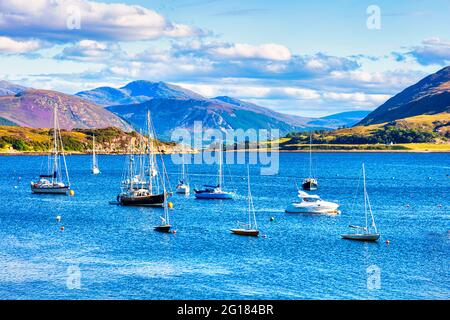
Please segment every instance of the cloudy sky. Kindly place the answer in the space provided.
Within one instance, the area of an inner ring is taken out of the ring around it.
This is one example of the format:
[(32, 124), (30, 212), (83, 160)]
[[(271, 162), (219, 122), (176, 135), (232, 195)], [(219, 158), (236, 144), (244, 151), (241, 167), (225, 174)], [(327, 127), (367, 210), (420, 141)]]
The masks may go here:
[(253, 0), (41, 0), (0, 0), (0, 79), (37, 88), (56, 90), (71, 93), (106, 85), (119, 87), (133, 80), (165, 81), (181, 85), (207, 96), (228, 95), (253, 102), (283, 112), (305, 116), (320, 116), (342, 111), (373, 109), (397, 92), (428, 74), (450, 64), (450, 0), (424, 1), (416, 0), (392, 1), (370, 0), (311, 1), (289, 0), (268, 1)]

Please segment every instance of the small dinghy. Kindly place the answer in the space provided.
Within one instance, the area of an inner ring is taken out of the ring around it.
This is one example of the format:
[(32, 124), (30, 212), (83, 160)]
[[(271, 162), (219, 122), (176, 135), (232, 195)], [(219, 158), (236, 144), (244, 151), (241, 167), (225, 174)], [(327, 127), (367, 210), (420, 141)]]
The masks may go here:
[(247, 167), (248, 173), (248, 211), (248, 222), (246, 223), (242, 223), (238, 222), (241, 227), (242, 228), (231, 229), (231, 233), (238, 235), (245, 236), (251, 236), (255, 237), (259, 236), (259, 231), (257, 227), (256, 217), (255, 212), (254, 205), (251, 192), (250, 181), (249, 167)]
[[(363, 179), (364, 199), (365, 221), (365, 227), (360, 226), (350, 225), (349, 227), (358, 231), (354, 232), (356, 233), (342, 234), (341, 236), (343, 239), (360, 241), (372, 242), (376, 241), (381, 237), (377, 229), (374, 218), (368, 194), (366, 188), (365, 167), (363, 163), (362, 168)], [(371, 218), (371, 223), (369, 227), (369, 213)]]

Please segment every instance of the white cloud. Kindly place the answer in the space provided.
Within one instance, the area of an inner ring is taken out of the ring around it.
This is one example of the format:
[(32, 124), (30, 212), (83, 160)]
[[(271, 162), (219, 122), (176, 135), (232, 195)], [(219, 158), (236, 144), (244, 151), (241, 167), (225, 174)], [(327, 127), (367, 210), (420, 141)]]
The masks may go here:
[(395, 52), (395, 54), (402, 59), (405, 59), (405, 57), (410, 56), (414, 58), (420, 64), (425, 66), (432, 65), (440, 65), (442, 66), (450, 64), (450, 42), (442, 39), (438, 37), (432, 37), (423, 40), (422, 45), (413, 47), (410, 52), (400, 54)]
[(273, 43), (254, 45), (243, 43), (206, 42), (196, 40), (181, 44), (174, 44), (173, 49), (175, 55), (201, 57), (213, 60), (258, 60), (283, 61), (287, 61), (291, 59), (292, 55), (289, 49), (283, 45)]
[(256, 46), (247, 44), (239, 43), (234, 44), (226, 45), (219, 46), (209, 49), (209, 52), (214, 55), (222, 58), (239, 59), (259, 59), (279, 61), (285, 61), (291, 59), (291, 54), (290, 50), (286, 47), (282, 45), (276, 44), (264, 44)]
[(85, 62), (98, 62), (107, 63), (110, 58), (119, 59), (125, 55), (118, 44), (109, 43), (105, 43), (92, 40), (83, 40), (75, 44), (64, 48), (62, 52), (54, 57), (57, 59), (61, 59)]
[(8, 37), (0, 36), (0, 53), (13, 54), (18, 54), (29, 53), (37, 50), (42, 48), (43, 46), (42, 42), (35, 40), (16, 40)]
[[(140, 6), (117, 3), (106, 3), (84, 0), (35, 0), (31, 1), (17, 0), (0, 0), (0, 30), (3, 35), (18, 36), (25, 38), (38, 38), (53, 41), (71, 42), (77, 39), (114, 40), (124, 41), (145, 40), (166, 37), (184, 37), (202, 34), (202, 31), (194, 27), (170, 22), (166, 18), (154, 11)], [(79, 21), (79, 29), (77, 23), (71, 24), (71, 21)], [(68, 24), (76, 27), (68, 29)]]
[(330, 101), (340, 101), (351, 102), (358, 105), (362, 105), (361, 104), (369, 106), (378, 105), (384, 102), (391, 97), (390, 95), (380, 94), (369, 94), (361, 92), (348, 93), (336, 92), (324, 92), (322, 95), (323, 99)]

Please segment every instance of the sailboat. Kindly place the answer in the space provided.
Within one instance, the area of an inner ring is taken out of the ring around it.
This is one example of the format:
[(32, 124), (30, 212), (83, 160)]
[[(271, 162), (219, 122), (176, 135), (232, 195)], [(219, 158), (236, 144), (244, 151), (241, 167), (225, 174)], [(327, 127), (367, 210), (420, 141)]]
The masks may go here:
[(182, 168), (181, 177), (179, 180), (179, 182), (176, 188), (176, 193), (180, 194), (184, 194), (186, 195), (190, 193), (190, 187), (188, 182), (187, 181), (187, 176), (186, 172), (185, 165), (184, 155), (182, 155)]
[[(167, 199), (165, 197), (163, 206), (164, 210), (164, 215), (165, 216), (161, 217), (161, 224), (157, 226), (154, 227), (154, 230), (158, 232), (166, 233), (170, 233), (172, 227), (170, 223), (169, 216), (169, 211)], [(166, 190), (164, 180), (162, 180), (162, 187), (163, 185), (164, 194), (166, 194)]]
[(196, 199), (221, 199), (225, 200), (229, 199), (233, 199), (234, 193), (222, 190), (223, 180), (223, 172), (222, 168), (223, 156), (222, 151), (220, 146), (220, 150), (218, 151), (219, 157), (218, 180), (218, 184), (215, 186), (208, 185), (204, 185), (204, 189), (200, 190), (194, 189)]
[(92, 158), (92, 164), (91, 173), (95, 175), (100, 174), (100, 169), (99, 171), (98, 163), (96, 155), (95, 142), (95, 135), (92, 136), (93, 141)]
[(248, 222), (246, 223), (239, 223), (241, 226), (241, 228), (231, 229), (231, 233), (238, 235), (247, 236), (259, 236), (259, 231), (257, 225), (254, 205), (251, 191), (249, 167), (247, 165), (248, 176), (247, 181), (248, 179)]
[[(31, 192), (37, 194), (56, 194), (67, 195), (70, 190), (70, 184), (67, 166), (64, 153), (59, 124), (57, 110), (57, 105), (55, 105), (53, 111), (53, 148), (52, 153), (49, 157), (48, 166), (48, 170), (46, 174), (40, 174), (38, 182), (31, 182)], [(64, 174), (66, 178), (66, 183), (63, 179), (63, 173), (61, 169), (61, 157), (64, 168)]]
[[(164, 177), (159, 172), (156, 161), (152, 139), (155, 133), (151, 124), (150, 114), (148, 111), (147, 116), (147, 140), (145, 144), (141, 137), (139, 144), (139, 152), (135, 154), (133, 138), (130, 147), (130, 153), (128, 157), (128, 163), (124, 178), (122, 181), (122, 191), (117, 197), (117, 201), (120, 205), (129, 206), (156, 206), (163, 207), (166, 201), (167, 193), (165, 189), (160, 190), (161, 181), (164, 182)], [(146, 171), (146, 161), (145, 148), (148, 147), (148, 157), (149, 165)], [(165, 172), (164, 164), (162, 163), (163, 172)]]
[[(364, 227), (352, 225), (348, 226), (351, 228), (357, 230), (357, 232), (348, 234), (343, 234), (340, 236), (344, 239), (363, 241), (376, 241), (379, 239), (380, 235), (376, 226), (366, 186), (365, 167), (363, 163), (362, 168), (363, 179), (364, 201), (365, 221), (365, 225)], [(369, 215), (370, 214), (371, 223), (369, 226)]]
[(313, 179), (312, 166), (312, 135), (310, 135), (309, 154), (309, 177), (303, 180), (302, 185), (303, 190), (313, 191), (318, 189), (318, 183), (316, 179), (314, 177)]

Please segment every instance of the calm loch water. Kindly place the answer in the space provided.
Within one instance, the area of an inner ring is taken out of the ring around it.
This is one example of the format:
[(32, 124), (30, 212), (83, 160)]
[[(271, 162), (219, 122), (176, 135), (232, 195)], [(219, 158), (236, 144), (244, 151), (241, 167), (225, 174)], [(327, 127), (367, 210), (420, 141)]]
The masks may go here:
[[(75, 197), (31, 195), (28, 182), (37, 175), (44, 157), (0, 157), (0, 299), (450, 299), (450, 158), (448, 154), (330, 153), (314, 154), (314, 161), (320, 184), (319, 194), (325, 199), (340, 202), (342, 213), (339, 217), (287, 215), (283, 210), (296, 196), (295, 180), (299, 183), (308, 171), (308, 153), (280, 154), (280, 173), (274, 177), (260, 176), (258, 165), (251, 166), (252, 189), (260, 230), (267, 237), (245, 238), (231, 235), (228, 230), (246, 217), (246, 165), (230, 165), (225, 171), (228, 188), (238, 191), (239, 196), (234, 201), (203, 201), (176, 195), (170, 200), (175, 204), (170, 216), (177, 233), (173, 235), (159, 234), (152, 230), (162, 214), (162, 209), (117, 207), (107, 203), (117, 195), (124, 164), (123, 156), (100, 156), (98, 161), (103, 174), (94, 177), (90, 173), (90, 156), (72, 156), (67, 158)], [(366, 162), (368, 191), (382, 237), (379, 243), (361, 243), (341, 240), (339, 235), (347, 231), (348, 224), (363, 224), (362, 195), (353, 200), (362, 162)], [(189, 167), (191, 186), (214, 182), (215, 166), (193, 165)], [(167, 157), (166, 162), (174, 186), (179, 169)], [(370, 265), (380, 269), (379, 287), (367, 270)], [(63, 218), (59, 224), (55, 218), (58, 214)]]

